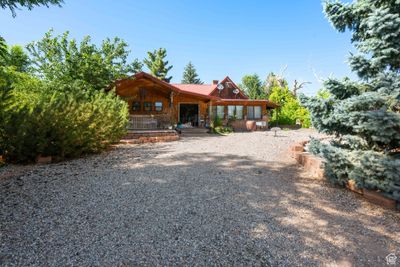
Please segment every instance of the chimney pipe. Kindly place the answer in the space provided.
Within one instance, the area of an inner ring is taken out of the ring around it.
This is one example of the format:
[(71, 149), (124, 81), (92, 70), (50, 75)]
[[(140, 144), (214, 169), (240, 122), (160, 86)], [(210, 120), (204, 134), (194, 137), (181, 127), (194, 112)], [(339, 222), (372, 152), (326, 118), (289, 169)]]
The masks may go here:
[(219, 81), (220, 80), (213, 80), (212, 83), (213, 85), (217, 85)]

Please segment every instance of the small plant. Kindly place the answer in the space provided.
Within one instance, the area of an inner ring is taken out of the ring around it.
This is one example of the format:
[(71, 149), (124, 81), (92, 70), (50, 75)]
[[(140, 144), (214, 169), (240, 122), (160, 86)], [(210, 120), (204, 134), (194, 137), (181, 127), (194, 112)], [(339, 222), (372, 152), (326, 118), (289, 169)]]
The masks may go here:
[(222, 119), (218, 117), (220, 116), (216, 116), (214, 120), (213, 121), (213, 128), (219, 127), (222, 126)]
[(233, 132), (233, 131), (232, 127), (229, 127), (219, 126), (214, 128), (213, 129), (213, 133), (223, 135), (225, 135)]

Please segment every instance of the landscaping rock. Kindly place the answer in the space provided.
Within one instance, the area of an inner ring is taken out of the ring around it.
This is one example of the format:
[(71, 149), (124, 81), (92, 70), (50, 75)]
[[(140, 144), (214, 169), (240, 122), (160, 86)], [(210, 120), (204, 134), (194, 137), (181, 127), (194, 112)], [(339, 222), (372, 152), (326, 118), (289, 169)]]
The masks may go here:
[(320, 136), (311, 130), (293, 131), (282, 131), (276, 138), (269, 132), (234, 133), (227, 136), (187, 137), (172, 143), (122, 144), (108, 152), (53, 164), (24, 166), (8, 165), (0, 169), (0, 227), (1, 231), (0, 260), (2, 266), (334, 266), (344, 264), (355, 266), (382, 266), (386, 264), (385, 256), (400, 247), (400, 213), (373, 205), (347, 190), (334, 187), (322, 180), (313, 178), (290, 157), (289, 146), (310, 136)]

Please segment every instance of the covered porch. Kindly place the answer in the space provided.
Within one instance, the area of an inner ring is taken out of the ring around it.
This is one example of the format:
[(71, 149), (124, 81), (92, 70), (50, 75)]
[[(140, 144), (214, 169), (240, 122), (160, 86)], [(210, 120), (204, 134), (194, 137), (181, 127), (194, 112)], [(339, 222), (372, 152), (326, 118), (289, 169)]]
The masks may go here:
[(267, 100), (234, 99), (226, 99), (219, 101), (210, 101), (208, 108), (209, 116), (213, 121), (217, 118), (221, 121), (223, 126), (230, 126), (237, 131), (252, 131), (260, 129), (267, 129), (269, 120), (270, 110), (279, 106), (278, 105)]

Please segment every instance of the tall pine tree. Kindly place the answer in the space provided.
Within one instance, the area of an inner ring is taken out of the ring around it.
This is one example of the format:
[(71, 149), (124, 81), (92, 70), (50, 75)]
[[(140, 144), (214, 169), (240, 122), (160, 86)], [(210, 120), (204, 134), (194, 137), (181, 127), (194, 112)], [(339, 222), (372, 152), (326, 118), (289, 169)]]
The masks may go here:
[(359, 0), (347, 5), (336, 1), (325, 3), (324, 10), (328, 18), (336, 29), (341, 32), (348, 30), (352, 32), (352, 41), (360, 53), (350, 56), (350, 65), (352, 69), (359, 77), (360, 81), (356, 82), (346, 78), (342, 80), (332, 79), (327, 80), (324, 85), (329, 92), (328, 98), (316, 98), (308, 99), (303, 96), (303, 101), (311, 112), (313, 125), (320, 131), (334, 136), (334, 140), (329, 144), (325, 144), (315, 141), (311, 143), (311, 149), (314, 153), (318, 153), (326, 159), (326, 173), (329, 179), (342, 185), (349, 179), (354, 179), (359, 187), (375, 190), (380, 190), (389, 197), (400, 201), (400, 0)]
[(266, 99), (266, 97), (263, 83), (257, 74), (253, 74), (251, 75), (245, 75), (242, 77), (242, 81), (239, 85), (239, 86), (242, 90), (246, 92), (250, 99)]
[(7, 45), (4, 38), (0, 36), (0, 59), (1, 59), (5, 58), (8, 52), (7, 47)]
[(148, 68), (149, 69), (151, 74), (156, 77), (165, 81), (169, 83), (172, 78), (172, 76), (166, 77), (168, 76), (168, 72), (172, 69), (173, 66), (168, 66), (169, 62), (165, 59), (167, 55), (166, 53), (166, 49), (164, 48), (160, 48), (157, 50), (152, 51), (154, 52), (148, 52), (148, 58), (144, 59), (144, 63)]
[(190, 61), (186, 66), (183, 73), (183, 77), (181, 83), (186, 84), (203, 84), (203, 83), (198, 77), (197, 71), (196, 70), (194, 66)]
[(56, 5), (60, 6), (63, 2), (63, 0), (0, 0), (0, 7), (4, 9), (7, 8), (11, 9), (12, 14), (15, 18), (16, 14), (15, 10), (20, 8), (21, 7), (25, 7), (29, 9), (30, 11), (33, 7), (38, 6), (44, 6), (48, 7), (51, 5)]

